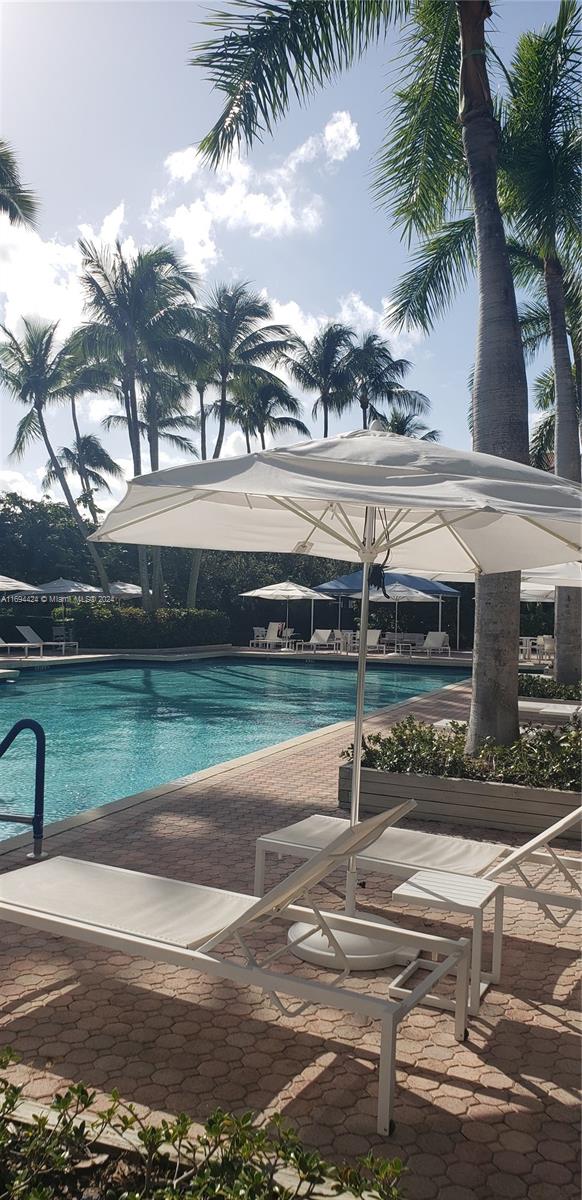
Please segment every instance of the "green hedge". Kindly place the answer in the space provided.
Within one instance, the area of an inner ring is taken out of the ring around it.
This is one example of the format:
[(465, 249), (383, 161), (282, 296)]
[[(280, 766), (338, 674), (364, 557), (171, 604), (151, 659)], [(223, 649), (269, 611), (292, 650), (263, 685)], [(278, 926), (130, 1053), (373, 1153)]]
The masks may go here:
[(538, 674), (519, 673), (519, 696), (577, 702), (582, 702), (582, 683), (562, 684), (555, 681), (552, 677)]
[[(531, 727), (511, 746), (499, 746), (489, 739), (474, 757), (465, 753), (466, 724), (454, 722), (446, 729), (438, 729), (411, 716), (392, 727), (388, 735), (374, 734), (363, 740), (362, 766), (400, 774), (417, 774), (515, 784), (541, 788), (580, 791), (582, 786), (582, 725), (575, 720), (557, 730)], [(353, 746), (343, 752), (342, 757), (352, 758)]]
[(147, 614), (142, 609), (110, 604), (75, 607), (74, 618), (76, 636), (82, 648), (115, 649), (151, 649), (224, 643), (230, 640), (229, 619), (222, 613), (206, 610), (160, 609), (154, 614)]
[[(187, 1114), (157, 1122), (143, 1120), (134, 1106), (113, 1093), (108, 1107), (96, 1117), (92, 1111), (97, 1095), (82, 1084), (73, 1085), (52, 1101), (50, 1117), (39, 1115), (32, 1124), (19, 1121), (23, 1089), (0, 1075), (0, 1195), (23, 1200), (227, 1200), (310, 1200), (336, 1193), (379, 1200), (399, 1200), (402, 1162), (379, 1158), (370, 1153), (355, 1164), (328, 1164), (316, 1151), (304, 1147), (295, 1132), (276, 1114), (266, 1127), (250, 1113), (237, 1117), (218, 1110), (210, 1116), (201, 1135), (195, 1131)], [(15, 1056), (0, 1050), (0, 1068), (5, 1068)], [(121, 1139), (128, 1149), (118, 1148)]]

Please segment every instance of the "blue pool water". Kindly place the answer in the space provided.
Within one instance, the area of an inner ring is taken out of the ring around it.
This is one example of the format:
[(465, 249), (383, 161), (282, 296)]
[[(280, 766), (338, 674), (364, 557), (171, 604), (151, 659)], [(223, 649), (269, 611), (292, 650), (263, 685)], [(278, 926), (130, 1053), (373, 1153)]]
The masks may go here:
[[(19, 718), (30, 717), (40, 721), (47, 734), (46, 821), (61, 819), (330, 724), (354, 717), (356, 665), (315, 662), (280, 662), (235, 658), (219, 658), (174, 664), (137, 664), (22, 671), (16, 683), (2, 686), (0, 694), (0, 739)], [(367, 673), (366, 702), (369, 711), (466, 678), (466, 671), (442, 667), (371, 667)], [(24, 733), (0, 761), (0, 810), (24, 813), (32, 809), (34, 762), (32, 734)], [(0, 840), (22, 831), (21, 827), (0, 824)]]

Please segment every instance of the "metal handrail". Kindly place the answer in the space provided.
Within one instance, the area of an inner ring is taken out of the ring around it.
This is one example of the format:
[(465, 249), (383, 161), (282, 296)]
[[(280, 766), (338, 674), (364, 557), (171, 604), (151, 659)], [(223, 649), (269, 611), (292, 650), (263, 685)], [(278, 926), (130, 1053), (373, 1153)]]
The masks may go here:
[(21, 732), (25, 730), (31, 730), (35, 736), (36, 748), (34, 812), (32, 817), (7, 813), (0, 813), (0, 822), (13, 823), (32, 826), (33, 836), (33, 858), (41, 858), (43, 854), (44, 802), (46, 746), (46, 736), (43, 728), (36, 720), (26, 718), (18, 721), (0, 743), (0, 758), (3, 756)]

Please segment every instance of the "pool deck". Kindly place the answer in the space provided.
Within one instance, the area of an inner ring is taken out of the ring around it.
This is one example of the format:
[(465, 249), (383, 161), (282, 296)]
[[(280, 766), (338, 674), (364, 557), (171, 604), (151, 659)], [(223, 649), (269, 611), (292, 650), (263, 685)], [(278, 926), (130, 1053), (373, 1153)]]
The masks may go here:
[[(173, 662), (194, 661), (210, 657), (248, 657), (277, 661), (292, 661), (357, 662), (357, 654), (352, 653), (329, 651), (262, 650), (228, 644), (218, 646), (131, 650), (90, 650), (73, 655), (30, 654), (26, 656), (19, 656), (15, 654), (0, 656), (0, 668), (31, 669), (40, 669), (52, 667), (72, 667), (105, 662), (125, 662), (146, 661)], [(367, 664), (397, 665), (466, 667), (470, 670), (472, 663), (472, 652), (457, 652), (453, 650), (450, 655), (402, 654), (368, 654)]]
[[(324, 1155), (350, 1157), (368, 1150), (403, 1158), (408, 1168), (403, 1191), (408, 1200), (491, 1200), (495, 1197), (565, 1200), (580, 1196), (577, 1176), (579, 1052), (579, 931), (573, 922), (558, 931), (533, 906), (507, 900), (502, 978), (485, 996), (479, 1016), (470, 1019), (467, 1043), (454, 1042), (451, 1015), (417, 1007), (403, 1023), (397, 1046), (396, 1132), (389, 1140), (375, 1134), (378, 1030), (375, 1024), (327, 1008), (293, 1019), (277, 1014), (263, 995), (167, 966), (5, 924), (0, 927), (0, 1041), (21, 1055), (10, 1074), (31, 1100), (46, 1103), (68, 1082), (82, 1080), (102, 1097), (115, 1087), (144, 1112), (173, 1113), (183, 1109), (200, 1121), (215, 1107), (283, 1113)], [(46, 841), (50, 855), (60, 853), (242, 891), (251, 891), (256, 836), (316, 811), (336, 813), (338, 754), (351, 740), (345, 724), (213, 769), (156, 792), (139, 804), (109, 807), (96, 818), (56, 833)], [(368, 718), (367, 730), (386, 727), (409, 712), (428, 720), (466, 717), (470, 690), (459, 683)], [(404, 909), (391, 899), (386, 881), (374, 877), (358, 899), (362, 908), (404, 919), (409, 926), (459, 936), (468, 933), (468, 922), (457, 914), (444, 924), (441, 913)], [(0, 855), (0, 871), (24, 865), (23, 848)], [(287, 864), (271, 866), (270, 881), (283, 876)], [(483, 830), (489, 840), (509, 841), (509, 837)], [(443, 825), (432, 826), (440, 832), (463, 832)], [(365, 974), (355, 984), (365, 990)]]

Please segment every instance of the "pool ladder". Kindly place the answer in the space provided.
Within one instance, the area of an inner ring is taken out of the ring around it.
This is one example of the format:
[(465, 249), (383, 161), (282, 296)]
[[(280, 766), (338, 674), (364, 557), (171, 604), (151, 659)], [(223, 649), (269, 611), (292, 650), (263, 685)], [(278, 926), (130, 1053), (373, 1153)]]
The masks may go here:
[(21, 732), (28, 729), (34, 734), (36, 745), (35, 780), (34, 793), (34, 811), (32, 817), (10, 813), (0, 813), (0, 822), (31, 826), (33, 834), (33, 851), (28, 857), (39, 859), (43, 857), (44, 806), (46, 739), (44, 729), (36, 720), (24, 718), (18, 721), (0, 743), (0, 757), (1, 759)]

